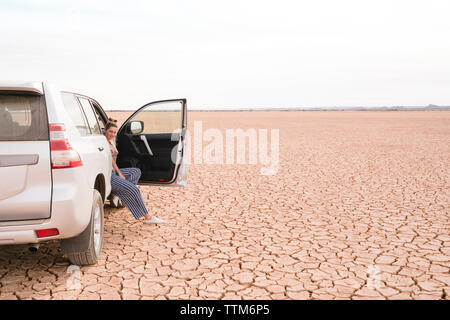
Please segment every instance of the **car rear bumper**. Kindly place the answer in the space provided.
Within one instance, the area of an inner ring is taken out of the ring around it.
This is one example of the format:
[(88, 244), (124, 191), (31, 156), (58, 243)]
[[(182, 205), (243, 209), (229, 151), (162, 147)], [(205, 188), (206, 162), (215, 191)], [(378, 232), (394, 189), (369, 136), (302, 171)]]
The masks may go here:
[(39, 242), (35, 232), (31, 230), (20, 230), (18, 231), (0, 231), (0, 245), (20, 244), (27, 243), (35, 243)]
[[(52, 213), (49, 219), (42, 220), (14, 221), (0, 223), (0, 245), (35, 243), (56, 239), (62, 239), (74, 237), (81, 233), (89, 224), (91, 212), (93, 195), (93, 187), (88, 185), (84, 172), (81, 168), (71, 168), (69, 169), (53, 170), (53, 178)], [(59, 235), (42, 238), (37, 237), (36, 230), (53, 229), (54, 228), (58, 229)]]

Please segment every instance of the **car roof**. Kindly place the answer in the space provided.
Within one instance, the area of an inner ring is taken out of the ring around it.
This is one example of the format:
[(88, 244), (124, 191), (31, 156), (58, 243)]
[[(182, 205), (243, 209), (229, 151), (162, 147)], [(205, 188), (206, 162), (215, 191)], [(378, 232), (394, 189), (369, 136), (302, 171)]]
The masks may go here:
[(0, 91), (23, 91), (41, 95), (45, 94), (44, 93), (42, 82), (30, 82), (10, 81), (0, 81)]
[(93, 101), (95, 103), (100, 106), (100, 103), (94, 99), (90, 97), (83, 94), (78, 93), (69, 91), (65, 91), (63, 90), (60, 92), (65, 93), (71, 94), (83, 97), (87, 99), (89, 99)]

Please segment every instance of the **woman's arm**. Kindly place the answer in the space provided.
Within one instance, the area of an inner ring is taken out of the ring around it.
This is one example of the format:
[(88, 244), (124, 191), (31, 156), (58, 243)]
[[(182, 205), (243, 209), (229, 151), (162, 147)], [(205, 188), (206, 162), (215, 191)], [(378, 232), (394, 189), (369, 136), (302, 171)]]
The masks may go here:
[(118, 167), (115, 161), (114, 160), (113, 158), (112, 161), (113, 167), (116, 172), (118, 176), (124, 179), (125, 179), (125, 178)]

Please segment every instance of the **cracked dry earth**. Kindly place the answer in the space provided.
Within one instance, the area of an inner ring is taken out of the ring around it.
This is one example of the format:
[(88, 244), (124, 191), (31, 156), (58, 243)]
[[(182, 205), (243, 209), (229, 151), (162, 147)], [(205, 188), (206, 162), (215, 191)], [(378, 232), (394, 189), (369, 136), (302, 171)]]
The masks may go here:
[[(45, 243), (36, 254), (29, 253), (26, 246), (3, 246), (0, 252), (0, 299), (450, 299), (450, 112), (353, 112), (190, 112), (189, 129), (195, 120), (203, 120), (203, 129), (254, 128), (280, 128), (280, 165), (277, 175), (265, 176), (260, 174), (261, 165), (190, 165), (187, 188), (140, 187), (150, 211), (168, 222), (162, 226), (148, 226), (134, 220), (128, 210), (105, 208), (105, 233), (103, 253), (98, 265), (83, 267), (78, 271), (69, 268), (70, 263), (60, 252), (56, 241)], [(124, 120), (126, 112), (111, 115)]]

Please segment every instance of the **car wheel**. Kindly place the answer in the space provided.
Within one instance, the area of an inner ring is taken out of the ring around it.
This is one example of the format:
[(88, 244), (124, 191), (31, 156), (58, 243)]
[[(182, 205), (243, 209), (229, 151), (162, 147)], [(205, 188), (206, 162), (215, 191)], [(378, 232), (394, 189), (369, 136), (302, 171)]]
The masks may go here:
[(97, 190), (94, 190), (92, 207), (91, 210), (91, 218), (90, 222), (84, 231), (79, 235), (73, 238), (61, 240), (61, 250), (68, 255), (68, 257), (72, 264), (83, 266), (84, 265), (89, 265), (96, 264), (100, 256), (103, 242), (104, 217), (103, 202), (101, 195)]

